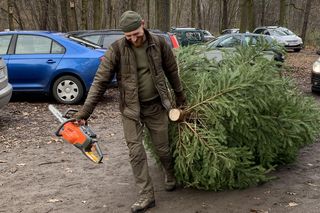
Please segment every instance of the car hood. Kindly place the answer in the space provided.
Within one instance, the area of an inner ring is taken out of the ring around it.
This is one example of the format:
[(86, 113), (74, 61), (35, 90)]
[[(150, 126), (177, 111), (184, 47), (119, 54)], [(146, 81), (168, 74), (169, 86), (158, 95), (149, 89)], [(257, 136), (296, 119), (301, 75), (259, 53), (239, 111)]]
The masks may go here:
[(302, 43), (302, 39), (298, 36), (294, 35), (288, 35), (284, 36), (270, 36), (275, 39), (279, 42), (281, 43), (288, 42), (297, 42)]

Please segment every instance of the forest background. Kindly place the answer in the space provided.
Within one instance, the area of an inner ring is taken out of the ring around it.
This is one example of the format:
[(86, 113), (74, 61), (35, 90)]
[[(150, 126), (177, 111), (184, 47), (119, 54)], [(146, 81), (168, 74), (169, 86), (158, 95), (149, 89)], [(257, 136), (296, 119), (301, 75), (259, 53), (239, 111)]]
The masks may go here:
[(0, 0), (0, 30), (10, 29), (11, 30), (46, 30), (66, 32), (68, 31), (98, 29), (113, 29), (118, 28), (119, 18), (122, 13), (127, 10), (133, 10), (139, 12), (143, 17), (146, 22), (147, 28), (169, 31), (171, 27), (195, 27), (208, 30), (217, 37), (223, 29), (230, 28), (240, 28), (241, 32), (252, 31), (256, 26), (277, 25), (287, 27), (300, 36), (308, 44), (314, 45), (320, 37), (320, 1), (316, 0)]

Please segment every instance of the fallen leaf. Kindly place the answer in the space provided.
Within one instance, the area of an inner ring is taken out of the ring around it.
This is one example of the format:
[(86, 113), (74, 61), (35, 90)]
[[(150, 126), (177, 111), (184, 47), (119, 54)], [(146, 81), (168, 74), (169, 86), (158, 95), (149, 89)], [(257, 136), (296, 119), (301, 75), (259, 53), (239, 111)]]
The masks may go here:
[(50, 199), (46, 202), (51, 203), (62, 202), (62, 200), (56, 199)]
[(27, 164), (23, 163), (20, 163), (15, 165), (19, 166), (25, 166)]
[(81, 202), (85, 204), (86, 203), (88, 202), (84, 200), (82, 201)]
[(296, 193), (294, 192), (286, 192), (287, 194), (292, 195), (296, 195)]
[(298, 204), (294, 202), (290, 202), (288, 205), (288, 207), (293, 207), (298, 205)]

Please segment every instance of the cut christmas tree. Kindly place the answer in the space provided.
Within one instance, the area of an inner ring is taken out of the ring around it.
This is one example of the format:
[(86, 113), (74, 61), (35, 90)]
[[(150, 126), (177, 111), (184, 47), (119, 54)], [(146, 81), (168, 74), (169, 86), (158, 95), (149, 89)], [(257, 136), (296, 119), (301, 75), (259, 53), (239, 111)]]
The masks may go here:
[[(281, 69), (274, 61), (264, 58), (262, 49), (254, 47), (240, 48), (231, 54), (226, 54), (223, 61), (217, 63), (205, 57), (198, 48), (190, 47), (179, 51), (177, 56), (180, 72), (188, 103), (186, 109), (174, 111), (174, 116), (180, 122), (172, 122), (169, 129), (170, 141), (175, 164), (175, 174), (178, 182), (185, 186), (216, 191), (226, 189), (243, 188), (266, 181), (271, 178), (268, 172), (275, 169), (277, 165), (286, 164), (294, 161), (300, 148), (315, 141), (320, 125), (319, 105), (312, 99), (299, 91), (292, 80), (281, 75)], [(182, 112), (183, 116), (178, 116)]]

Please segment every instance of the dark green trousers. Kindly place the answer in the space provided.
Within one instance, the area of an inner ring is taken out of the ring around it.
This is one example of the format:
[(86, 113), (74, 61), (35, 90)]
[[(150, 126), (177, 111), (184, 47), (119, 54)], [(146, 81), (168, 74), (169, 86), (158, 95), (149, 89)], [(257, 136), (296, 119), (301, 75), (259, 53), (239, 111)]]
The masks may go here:
[(139, 193), (141, 195), (152, 193), (153, 195), (153, 185), (149, 173), (146, 153), (142, 142), (143, 138), (144, 127), (146, 127), (150, 134), (152, 142), (155, 148), (156, 153), (159, 157), (163, 167), (168, 173), (173, 173), (173, 165), (172, 158), (170, 152), (168, 137), (168, 117), (167, 112), (161, 104), (160, 100), (156, 101), (147, 103), (141, 103), (141, 112), (140, 121), (136, 121), (126, 117), (122, 115), (122, 120), (123, 124), (124, 132), (126, 142), (129, 149), (129, 153), (130, 161), (134, 175), (135, 181), (140, 190)]

